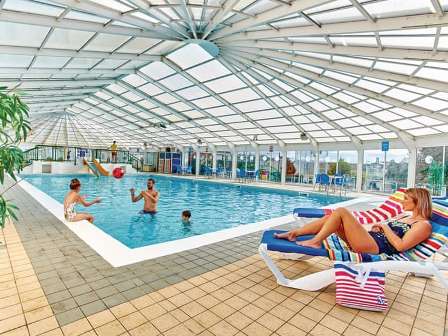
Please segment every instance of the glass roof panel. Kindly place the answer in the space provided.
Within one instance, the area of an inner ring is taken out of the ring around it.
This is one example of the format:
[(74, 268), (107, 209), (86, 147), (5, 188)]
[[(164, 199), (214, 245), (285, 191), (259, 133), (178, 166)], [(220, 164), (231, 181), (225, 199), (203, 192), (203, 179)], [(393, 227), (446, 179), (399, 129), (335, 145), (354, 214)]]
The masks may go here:
[(166, 56), (172, 61), (178, 65), (183, 69), (189, 68), (212, 59), (213, 57), (199, 45), (194, 43), (190, 43)]

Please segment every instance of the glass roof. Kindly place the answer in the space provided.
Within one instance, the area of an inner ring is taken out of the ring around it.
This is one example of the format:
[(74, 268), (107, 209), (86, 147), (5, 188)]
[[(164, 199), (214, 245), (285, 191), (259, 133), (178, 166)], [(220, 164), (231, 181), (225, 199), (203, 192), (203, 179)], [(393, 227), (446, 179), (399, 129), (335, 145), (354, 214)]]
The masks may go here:
[[(209, 145), (289, 144), (325, 144), (378, 142), (388, 138), (406, 142), (448, 132), (448, 2), (437, 0), (320, 0), (308, 1), (250, 0), (246, 1), (102, 0), (2, 0), (0, 7), (0, 85), (22, 92), (31, 109), (33, 133), (31, 142), (91, 146), (101, 143), (109, 145), (111, 137), (133, 146), (146, 142), (159, 146), (193, 146), (200, 140)], [(301, 140), (300, 133), (306, 133), (308, 140)]]

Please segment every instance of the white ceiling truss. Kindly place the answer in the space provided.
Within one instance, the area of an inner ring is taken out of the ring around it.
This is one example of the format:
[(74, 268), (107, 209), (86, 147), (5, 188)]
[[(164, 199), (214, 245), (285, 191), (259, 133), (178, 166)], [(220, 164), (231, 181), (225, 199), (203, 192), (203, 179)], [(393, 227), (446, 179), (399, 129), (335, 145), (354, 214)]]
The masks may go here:
[[(200, 143), (231, 148), (248, 145), (311, 146), (351, 144), (356, 149), (365, 144), (385, 140), (399, 141), (411, 148), (417, 141), (448, 133), (448, 0), (134, 0), (0, 0), (0, 85), (22, 93), (31, 110), (32, 134), (29, 141), (36, 143), (93, 147), (108, 146), (114, 139), (124, 146), (142, 146), (145, 142), (157, 146), (191, 147)], [(303, 132), (309, 140), (300, 140)]]

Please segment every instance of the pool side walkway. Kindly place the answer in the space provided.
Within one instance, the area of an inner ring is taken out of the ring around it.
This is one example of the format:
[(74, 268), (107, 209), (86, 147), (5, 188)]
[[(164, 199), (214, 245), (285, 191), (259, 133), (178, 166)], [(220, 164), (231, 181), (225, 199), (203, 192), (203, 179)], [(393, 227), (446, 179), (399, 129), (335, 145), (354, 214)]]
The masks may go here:
[[(244, 335), (248, 336), (281, 335), (444, 335), (447, 324), (447, 295), (436, 280), (406, 276), (400, 273), (390, 273), (387, 278), (387, 296), (390, 301), (390, 309), (386, 314), (354, 310), (335, 305), (335, 288), (331, 286), (320, 292), (306, 292), (278, 286), (257, 253), (260, 232), (173, 255), (118, 268), (113, 268), (31, 197), (18, 187), (7, 194), (20, 208), (19, 223), (8, 224), (0, 234), (0, 241), (7, 243), (0, 245), (0, 335), (177, 335)], [(291, 277), (330, 267), (329, 261), (323, 258), (314, 258), (304, 262), (285, 260), (280, 261), (281, 268)]]

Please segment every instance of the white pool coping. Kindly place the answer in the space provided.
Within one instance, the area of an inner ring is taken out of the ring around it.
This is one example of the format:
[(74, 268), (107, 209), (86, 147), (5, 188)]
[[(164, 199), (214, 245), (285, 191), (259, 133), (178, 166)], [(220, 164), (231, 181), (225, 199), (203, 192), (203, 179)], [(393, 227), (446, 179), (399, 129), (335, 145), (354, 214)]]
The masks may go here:
[[(25, 180), (19, 182), (20, 187), (29, 194), (87, 244), (110, 264), (114, 267), (119, 267), (192, 249), (263, 230), (290, 223), (294, 221), (293, 214), (250, 224), (245, 224), (235, 227), (190, 237), (137, 248), (130, 248), (87, 221), (71, 222), (66, 221), (64, 216), (63, 205), (42, 191)], [(325, 207), (332, 208), (351, 205), (362, 202), (370, 201), (372, 197), (363, 197), (333, 204)]]

